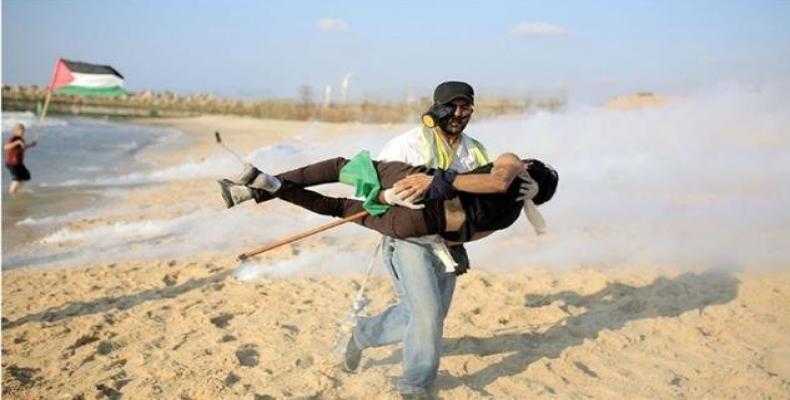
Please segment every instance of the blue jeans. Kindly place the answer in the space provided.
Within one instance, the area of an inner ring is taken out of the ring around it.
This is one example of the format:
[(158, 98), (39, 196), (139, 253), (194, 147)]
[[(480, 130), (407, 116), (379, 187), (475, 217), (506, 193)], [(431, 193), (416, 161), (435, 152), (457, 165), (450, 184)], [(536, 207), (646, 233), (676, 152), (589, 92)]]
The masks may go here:
[(400, 302), (389, 307), (381, 314), (371, 317), (361, 317), (357, 322), (353, 336), (359, 348), (376, 347), (403, 341), (403, 374), (398, 383), (398, 390), (402, 393), (417, 393), (426, 392), (432, 385), (437, 375), (441, 353), (441, 341), (443, 330), (443, 323), (449, 309), (457, 277), (452, 273), (445, 272), (445, 268), (427, 245), (411, 241), (385, 237), (382, 246), (382, 252), (384, 263), (392, 278)]

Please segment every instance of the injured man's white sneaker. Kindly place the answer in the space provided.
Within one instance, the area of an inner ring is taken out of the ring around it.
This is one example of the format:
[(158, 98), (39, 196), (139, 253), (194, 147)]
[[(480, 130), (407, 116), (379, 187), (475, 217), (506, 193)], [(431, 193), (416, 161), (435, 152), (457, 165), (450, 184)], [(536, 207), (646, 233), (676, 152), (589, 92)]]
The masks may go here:
[(254, 179), (260, 172), (255, 166), (250, 163), (244, 163), (242, 171), (234, 178), (230, 179), (233, 182), (238, 184), (245, 185), (252, 182)]
[(252, 191), (246, 186), (239, 185), (228, 179), (222, 179), (217, 181), (220, 186), (221, 194), (227, 208), (230, 208), (241, 203), (253, 199)]
[(273, 176), (261, 171), (251, 164), (245, 162), (243, 171), (234, 179), (229, 180), (235, 183), (253, 188), (265, 190), (271, 193), (273, 193), (280, 189), (281, 185), (280, 180)]
[(260, 189), (265, 190), (270, 193), (274, 193), (278, 191), (282, 184), (279, 179), (264, 172), (259, 171), (259, 173), (254, 179), (251, 183), (247, 184), (248, 187)]

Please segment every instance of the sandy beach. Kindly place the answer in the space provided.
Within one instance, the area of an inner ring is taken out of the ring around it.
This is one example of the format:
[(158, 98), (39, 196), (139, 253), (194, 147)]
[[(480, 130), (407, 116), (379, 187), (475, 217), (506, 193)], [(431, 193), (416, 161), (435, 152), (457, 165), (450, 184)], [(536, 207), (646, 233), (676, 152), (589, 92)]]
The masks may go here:
[[(16, 268), (2, 274), (2, 340), (3, 396), (10, 399), (160, 398), (165, 399), (397, 399), (393, 384), (401, 372), (399, 346), (366, 350), (358, 373), (344, 373), (332, 348), (349, 311), (378, 235), (353, 227), (342, 228), (355, 240), (339, 242), (333, 235), (318, 235), (257, 258), (262, 267), (279, 263), (309, 262), (311, 256), (356, 260), (351, 267), (329, 274), (322, 268), (242, 282), (234, 276), (237, 252), (327, 221), (283, 203), (225, 211), (212, 175), (135, 186), (116, 199), (112, 207), (67, 223), (68, 232), (100, 232), (122, 218), (126, 226), (145, 221), (225, 215), (229, 218), (257, 218), (263, 213), (276, 213), (283, 222), (276, 226), (256, 226), (245, 232), (223, 231), (222, 225), (188, 225), (237, 239), (232, 246), (208, 240), (174, 254), (161, 250), (176, 242), (166, 234), (123, 244), (115, 261), (88, 261), (78, 258), (54, 268)], [(790, 273), (787, 266), (706, 269), (697, 264), (581, 263), (552, 267), (523, 262), (501, 271), (492, 260), (471, 252), (473, 271), (460, 278), (445, 327), (444, 352), (436, 385), (438, 399), (597, 398), (790, 399)], [(405, 125), (330, 124), (206, 116), (192, 118), (137, 121), (177, 129), (189, 135), (189, 144), (176, 149), (144, 151), (138, 157), (166, 168), (211, 159), (222, 153), (214, 142), (214, 131), (220, 130), (226, 143), (242, 154), (297, 139), (307, 147), (360, 134), (382, 141), (406, 129)], [(365, 313), (379, 312), (395, 299), (391, 284), (379, 265), (369, 286), (371, 302)], [(52, 241), (64, 253), (80, 252), (79, 244)], [(151, 255), (122, 257), (123, 253)]]

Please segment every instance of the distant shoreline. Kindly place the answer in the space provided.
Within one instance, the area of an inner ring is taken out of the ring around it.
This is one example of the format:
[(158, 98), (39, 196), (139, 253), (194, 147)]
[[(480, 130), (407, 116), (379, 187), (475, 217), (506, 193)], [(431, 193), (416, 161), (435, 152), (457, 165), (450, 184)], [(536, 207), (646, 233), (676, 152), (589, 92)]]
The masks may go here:
[[(353, 103), (319, 102), (308, 92), (301, 99), (276, 99), (242, 100), (204, 94), (181, 96), (168, 92), (159, 93), (150, 91), (143, 91), (120, 97), (81, 97), (66, 95), (53, 95), (48, 113), (63, 115), (75, 115), (100, 117), (139, 118), (143, 117), (154, 118), (161, 117), (168, 118), (207, 115), (232, 115), (242, 117), (304, 121), (382, 123), (397, 123), (409, 120), (417, 120), (432, 102), (428, 97), (400, 102), (366, 101)], [(482, 97), (476, 100), (475, 111), (478, 117), (486, 118), (495, 116), (530, 113), (539, 110), (555, 111), (563, 108), (568, 100), (563, 97), (534, 97), (529, 95), (519, 98), (508, 98)], [(46, 89), (37, 87), (4, 86), (2, 91), (3, 111), (30, 111), (38, 114), (43, 107)]]
[[(59, 229), (69, 224), (73, 219), (70, 215), (79, 215), (83, 218), (92, 218), (91, 215), (105, 209), (112, 204), (113, 197), (107, 195), (108, 186), (97, 184), (77, 184), (73, 185), (48, 182), (43, 185), (35, 180), (13, 199), (3, 190), (3, 271), (24, 267), (28, 260), (36, 259), (36, 255), (28, 254), (31, 246), (53, 232), (55, 228)], [(160, 153), (167, 154), (186, 150), (190, 144), (176, 141), (143, 140), (140, 147), (118, 159), (116, 164), (104, 166), (110, 170), (116, 165), (129, 165), (136, 164)], [(116, 120), (115, 129), (134, 131), (138, 127), (154, 128), (154, 126), (140, 123), (130, 119)], [(28, 220), (34, 221), (51, 219), (61, 221), (42, 224), (34, 222), (29, 224), (18, 225), (21, 221)], [(141, 163), (137, 168), (126, 171), (121, 174), (138, 173), (145, 171)], [(98, 177), (75, 176), (75, 179), (84, 179), (89, 181)], [(135, 184), (122, 187), (133, 190)], [(168, 136), (163, 130), (157, 137)], [(39, 170), (33, 169), (34, 179)], [(7, 172), (3, 170), (4, 178), (8, 177)], [(83, 117), (66, 116), (78, 119)]]

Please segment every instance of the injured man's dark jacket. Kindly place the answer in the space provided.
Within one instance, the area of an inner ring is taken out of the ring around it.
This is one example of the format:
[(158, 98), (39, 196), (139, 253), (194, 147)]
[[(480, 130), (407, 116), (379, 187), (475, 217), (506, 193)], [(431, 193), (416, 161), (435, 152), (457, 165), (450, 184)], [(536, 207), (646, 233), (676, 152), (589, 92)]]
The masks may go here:
[[(382, 190), (390, 189), (400, 180), (412, 174), (425, 174), (433, 177), (420, 203), (424, 208), (418, 209), (394, 206), (380, 215), (367, 215), (354, 221), (358, 224), (388, 236), (402, 239), (431, 235), (438, 235), (450, 242), (468, 242), (480, 235), (507, 228), (517, 220), (522, 209), (529, 215), (528, 208), (545, 203), (553, 197), (558, 183), (558, 174), (554, 169), (540, 161), (532, 159), (520, 160), (511, 153), (500, 157), (495, 161), (463, 174), (419, 166), (412, 166), (401, 162), (373, 161)], [(258, 203), (278, 198), (319, 214), (342, 218), (364, 211), (363, 200), (329, 197), (306, 188), (322, 184), (338, 182), (341, 170), (350, 160), (338, 157), (302, 167), (273, 176), (257, 171), (244, 177), (247, 182), (220, 181), (224, 191), (260, 179), (260, 173), (275, 183), (268, 190), (250, 186), (243, 187)], [(517, 175), (515, 170), (509, 175), (502, 170), (523, 167), (523, 172)], [(222, 192), (229, 207), (238, 203), (228, 199), (232, 195)], [(475, 192), (462, 190), (466, 181)], [(460, 224), (454, 216), (461, 212)], [(492, 181), (496, 183), (495, 189), (490, 189)], [(514, 159), (523, 165), (516, 165)], [(504, 182), (501, 175), (507, 175)]]

